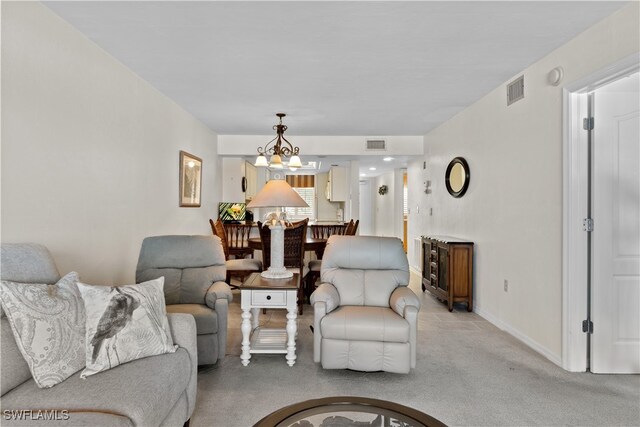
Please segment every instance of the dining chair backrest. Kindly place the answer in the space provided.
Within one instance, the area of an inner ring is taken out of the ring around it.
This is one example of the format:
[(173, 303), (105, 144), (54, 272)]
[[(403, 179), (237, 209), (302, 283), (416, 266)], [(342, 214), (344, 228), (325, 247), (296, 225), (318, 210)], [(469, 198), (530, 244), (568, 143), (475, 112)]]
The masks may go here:
[(214, 235), (220, 238), (225, 256), (225, 260), (229, 260), (229, 248), (225, 230), (223, 222), (219, 219), (214, 222), (211, 218), (209, 221)]
[(348, 224), (345, 231), (344, 235), (354, 236), (356, 233), (359, 223), (359, 219), (354, 222), (353, 218)]
[(248, 246), (248, 239), (249, 239), (252, 226), (251, 224), (243, 224), (225, 223), (224, 226), (227, 238), (227, 241), (230, 255), (234, 255), (237, 257), (243, 258), (247, 255), (251, 254), (252, 250)]
[[(308, 218), (291, 225), (284, 230), (284, 266), (294, 268), (303, 268), (304, 264), (304, 245), (306, 238)], [(263, 264), (263, 268), (267, 269), (270, 265), (271, 233), (269, 226), (258, 221), (258, 225), (262, 247)]]
[(345, 234), (346, 229), (346, 225), (342, 224), (336, 225), (310, 225), (312, 237), (315, 239), (328, 239), (332, 235), (341, 235)]

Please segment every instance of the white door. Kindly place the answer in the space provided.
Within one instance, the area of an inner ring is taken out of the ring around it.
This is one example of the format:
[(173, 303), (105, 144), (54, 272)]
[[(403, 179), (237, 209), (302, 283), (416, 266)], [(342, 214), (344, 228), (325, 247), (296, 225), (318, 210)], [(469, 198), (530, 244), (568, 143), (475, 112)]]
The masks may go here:
[(640, 141), (639, 73), (607, 85), (595, 91), (594, 106), (592, 205), (594, 224), (592, 239), (592, 318), (594, 324), (591, 351), (591, 371), (597, 373), (640, 373)]
[(359, 217), (360, 221), (359, 226), (359, 235), (373, 235), (374, 214), (371, 193), (371, 182), (368, 180), (360, 180), (359, 195), (360, 208)]

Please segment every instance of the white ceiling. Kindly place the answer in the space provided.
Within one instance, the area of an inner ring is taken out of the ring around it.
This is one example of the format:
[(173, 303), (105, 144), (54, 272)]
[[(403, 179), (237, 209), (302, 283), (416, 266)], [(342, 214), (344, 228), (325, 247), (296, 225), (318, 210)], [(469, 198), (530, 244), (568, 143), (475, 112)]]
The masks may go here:
[(457, 113), (526, 67), (625, 4), (610, 2), (281, 2), (145, 2), (46, 2), (47, 6), (139, 75), (220, 134), (268, 134), (276, 119), (274, 113), (281, 111), (289, 114), (285, 121), (291, 135), (421, 135)]

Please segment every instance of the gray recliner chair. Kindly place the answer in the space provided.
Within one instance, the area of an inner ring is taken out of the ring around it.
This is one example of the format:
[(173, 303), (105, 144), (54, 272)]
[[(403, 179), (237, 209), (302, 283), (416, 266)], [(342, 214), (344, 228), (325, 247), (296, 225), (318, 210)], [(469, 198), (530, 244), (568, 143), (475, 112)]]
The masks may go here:
[(168, 313), (187, 313), (193, 315), (196, 320), (198, 360), (199, 365), (213, 364), (224, 357), (226, 350), (228, 304), (233, 300), (230, 286), (224, 282), (226, 275), (225, 256), (220, 239), (216, 236), (202, 236), (170, 235), (148, 237), (143, 240), (136, 271), (136, 282), (142, 282), (164, 276), (164, 293)]
[(314, 362), (321, 362), (324, 369), (350, 369), (362, 371), (383, 371), (407, 374), (416, 364), (417, 316), (420, 306), (420, 299), (407, 286), (410, 278), (408, 262), (401, 241), (396, 238), (366, 236), (362, 237), (333, 235), (328, 240), (321, 267), (321, 284), (310, 297), (314, 310)]

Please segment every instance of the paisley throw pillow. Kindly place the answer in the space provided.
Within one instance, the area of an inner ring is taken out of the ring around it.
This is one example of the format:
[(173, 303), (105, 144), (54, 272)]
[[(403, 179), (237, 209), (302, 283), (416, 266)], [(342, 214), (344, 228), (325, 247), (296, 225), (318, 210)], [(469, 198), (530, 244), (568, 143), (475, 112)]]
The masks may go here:
[(0, 298), (2, 307), (8, 318), (17, 345), (28, 365), (37, 387), (48, 388), (61, 382), (85, 366), (85, 314), (84, 305), (77, 286), (78, 276), (77, 272), (71, 272), (54, 284), (28, 284), (9, 281), (2, 281), (0, 285)]

